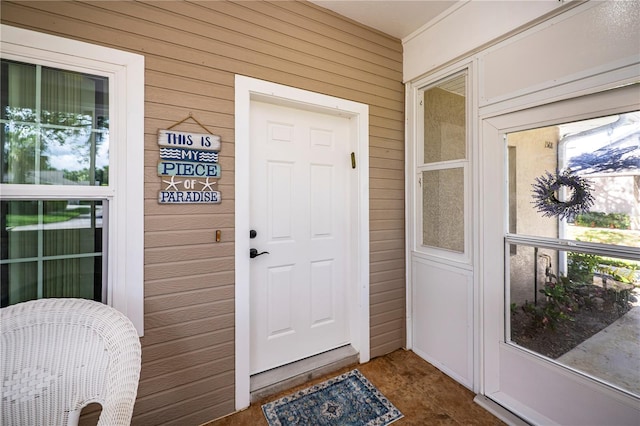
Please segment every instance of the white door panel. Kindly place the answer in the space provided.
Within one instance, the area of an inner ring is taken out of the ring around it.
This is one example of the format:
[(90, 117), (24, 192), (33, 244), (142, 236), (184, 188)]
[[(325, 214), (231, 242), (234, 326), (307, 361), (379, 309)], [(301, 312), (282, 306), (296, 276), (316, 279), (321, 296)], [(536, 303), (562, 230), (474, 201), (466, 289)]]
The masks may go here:
[(250, 222), (257, 235), (251, 242), (251, 248), (268, 252), (251, 260), (251, 375), (350, 343), (345, 301), (350, 249), (349, 202), (349, 119), (259, 102), (251, 102), (251, 119)]

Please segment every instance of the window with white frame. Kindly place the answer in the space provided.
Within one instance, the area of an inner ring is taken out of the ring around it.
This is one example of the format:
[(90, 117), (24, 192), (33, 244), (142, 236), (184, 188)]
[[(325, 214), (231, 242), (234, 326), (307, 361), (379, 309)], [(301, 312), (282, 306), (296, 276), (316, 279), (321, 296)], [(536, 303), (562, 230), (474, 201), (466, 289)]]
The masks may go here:
[[(640, 305), (640, 112), (634, 105), (616, 112), (574, 121), (563, 121), (543, 127), (538, 126), (508, 133), (505, 138), (506, 150), (512, 170), (509, 174), (509, 196), (510, 214), (515, 216), (505, 237), (506, 248), (505, 261), (508, 283), (505, 311), (509, 313), (505, 340), (511, 344), (519, 346), (638, 396), (640, 389), (634, 381), (618, 375), (591, 339), (615, 322), (618, 332), (632, 334), (633, 316)], [(634, 341), (622, 339), (615, 350), (622, 357), (632, 357), (636, 347)], [(590, 354), (594, 361), (587, 363), (581, 362), (575, 353)], [(632, 86), (624, 89), (638, 95), (638, 86)]]
[(427, 87), (418, 90), (418, 139), (416, 165), (417, 179), (418, 184), (416, 198), (420, 203), (418, 208), (421, 213), (417, 222), (417, 250), (427, 253), (434, 253), (459, 260), (468, 258), (468, 225), (465, 212), (469, 208), (465, 189), (469, 171), (469, 159), (467, 139), (468, 128), (467, 119), (467, 71), (465, 70)]
[(144, 60), (138, 55), (2, 25), (2, 43), (0, 69), (0, 244), (1, 304), (5, 306), (33, 299), (52, 297), (81, 297), (106, 303), (127, 314), (141, 335), (143, 310), (143, 152)]

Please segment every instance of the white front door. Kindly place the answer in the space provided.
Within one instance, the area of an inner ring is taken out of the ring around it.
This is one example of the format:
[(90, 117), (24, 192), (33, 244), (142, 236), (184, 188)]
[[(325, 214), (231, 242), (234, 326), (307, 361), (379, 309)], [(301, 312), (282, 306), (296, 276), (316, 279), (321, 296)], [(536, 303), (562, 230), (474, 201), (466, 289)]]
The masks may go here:
[(250, 373), (254, 374), (347, 344), (350, 340), (346, 298), (351, 264), (351, 197), (350, 122), (347, 118), (256, 101), (252, 101), (250, 125), (250, 226), (255, 232), (250, 245), (259, 255), (250, 259), (250, 334)]

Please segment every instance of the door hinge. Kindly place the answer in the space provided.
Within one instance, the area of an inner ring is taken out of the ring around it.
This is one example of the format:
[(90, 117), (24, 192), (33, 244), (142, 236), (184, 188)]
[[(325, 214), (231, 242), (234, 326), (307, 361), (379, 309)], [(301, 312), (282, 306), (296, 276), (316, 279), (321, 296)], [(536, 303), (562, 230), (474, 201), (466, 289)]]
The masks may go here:
[(351, 163), (352, 169), (354, 169), (356, 168), (356, 164), (355, 153), (353, 152), (351, 152)]

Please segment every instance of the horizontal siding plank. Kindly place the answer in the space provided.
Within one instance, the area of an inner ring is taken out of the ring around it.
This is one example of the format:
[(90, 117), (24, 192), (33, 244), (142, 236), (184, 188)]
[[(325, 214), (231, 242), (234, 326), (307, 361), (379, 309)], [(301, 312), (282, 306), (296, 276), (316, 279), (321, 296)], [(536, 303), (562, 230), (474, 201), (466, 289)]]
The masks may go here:
[[(381, 118), (387, 119), (394, 120), (401, 124), (403, 129), (404, 127), (405, 120), (404, 113), (404, 109), (397, 109), (391, 108), (387, 105), (383, 103), (382, 104), (376, 103), (369, 105), (369, 113), (375, 123)], [(394, 143), (401, 143), (404, 147), (404, 140), (390, 140)]]
[(370, 193), (371, 196), (381, 200), (386, 199), (396, 199), (394, 200), (404, 199), (404, 190), (385, 189), (371, 188)]
[(404, 229), (404, 219), (399, 219), (375, 220), (371, 220), (371, 229), (379, 230), (390, 229)]
[(233, 111), (233, 102), (228, 100), (211, 96), (207, 93), (201, 92), (197, 94), (177, 91), (173, 88), (155, 87), (146, 85), (147, 90), (145, 97), (147, 102), (151, 102), (159, 104), (171, 105), (173, 107), (177, 107), (190, 108), (194, 105), (198, 105), (199, 109), (219, 111)]
[(149, 249), (154, 248), (163, 248), (169, 246), (176, 247), (199, 244), (208, 244), (215, 240), (215, 234), (218, 229), (221, 234), (221, 243), (233, 243), (235, 239), (235, 231), (232, 227), (222, 228), (212, 228), (205, 229), (174, 231), (166, 230), (149, 232), (145, 232), (145, 248)]
[[(191, 80), (195, 80), (214, 84), (219, 87), (220, 93), (226, 94), (226, 96), (220, 96), (225, 99), (232, 99), (235, 97), (234, 92), (234, 85), (235, 77), (233, 73), (208, 67), (201, 63), (187, 63), (171, 57), (152, 55), (145, 56), (145, 64), (146, 72), (150, 74), (155, 72), (158, 76), (165, 75), (168, 77), (173, 76)], [(148, 84), (154, 80), (147, 80), (145, 74), (145, 83)]]
[(378, 295), (378, 298), (374, 300), (372, 298), (372, 302), (378, 303), (382, 301), (381, 297), (382, 298), (394, 299), (400, 299), (405, 297), (406, 290), (404, 284), (404, 280), (394, 280), (390, 281), (386, 281), (381, 283), (377, 283), (371, 287), (370, 291), (371, 295)]
[(208, 318), (201, 320), (186, 322), (182, 322), (168, 326), (154, 329), (153, 328), (145, 329), (145, 336), (141, 338), (143, 343), (151, 345), (163, 342), (167, 342), (201, 334), (217, 331), (234, 327), (235, 321), (234, 315), (225, 315), (219, 317), (214, 321)]
[[(403, 130), (397, 129), (390, 129), (376, 126), (375, 124), (371, 124), (370, 129), (371, 133), (374, 137), (386, 139), (393, 140), (393, 139), (398, 140), (402, 139), (404, 134)], [(370, 156), (375, 157), (375, 154)]]
[(405, 313), (404, 307), (389, 311), (385, 311), (376, 315), (372, 315), (370, 320), (370, 324), (372, 328), (386, 323), (392, 321), (396, 320), (397, 318), (404, 317)]
[(145, 217), (145, 230), (150, 231), (156, 231), (166, 229), (197, 229), (206, 226), (210, 226), (229, 227), (234, 225), (234, 215), (228, 214), (218, 214), (214, 215), (200, 214), (193, 214), (188, 216), (174, 215), (170, 216), (162, 215), (149, 216)]
[(370, 211), (377, 211), (389, 209), (392, 210), (403, 210), (405, 206), (405, 202), (404, 199), (390, 200), (382, 200), (376, 199), (370, 201)]
[[(392, 169), (372, 168), (369, 175), (370, 179), (389, 179), (400, 180), (404, 181), (405, 177), (404, 168), (398, 169)], [(371, 201), (376, 201), (375, 199)]]
[(217, 271), (213, 273), (200, 275), (192, 274), (186, 276), (182, 276), (167, 278), (163, 277), (155, 280), (145, 279), (145, 297), (153, 297), (159, 295), (172, 294), (184, 291), (189, 291), (220, 286), (226, 286), (234, 283), (235, 276), (233, 271)]
[(234, 385), (234, 377), (232, 373), (228, 372), (219, 375), (206, 377), (188, 384), (174, 388), (164, 392), (160, 392), (153, 394), (153, 398), (147, 397), (141, 398), (136, 401), (135, 409), (137, 414), (146, 413), (156, 410), (165, 408), (175, 402), (186, 400), (200, 396), (214, 389), (219, 389), (226, 388)]
[(404, 239), (405, 236), (404, 229), (399, 230), (372, 230), (370, 233), (370, 237), (371, 241), (384, 241), (400, 239)]
[(379, 261), (371, 264), (370, 270), (372, 274), (373, 273), (387, 271), (393, 269), (400, 269), (404, 268), (404, 259), (392, 259), (394, 260)]
[(159, 312), (145, 314), (145, 325), (152, 329), (167, 326), (181, 322), (188, 322), (206, 319), (213, 321), (218, 317), (224, 316), (234, 312), (234, 301), (230, 299), (228, 300), (218, 300), (214, 302), (205, 302), (199, 305), (191, 306), (180, 308), (173, 308), (169, 310), (163, 310)]
[(169, 356), (159, 360), (145, 363), (145, 368), (143, 373), (141, 373), (141, 380), (147, 380), (158, 376), (162, 376), (175, 371), (184, 369), (209, 362), (213, 360), (233, 356), (234, 352), (235, 343), (232, 341), (197, 350), (186, 353)]
[[(192, 74), (183, 75), (169, 74), (164, 70), (151, 70), (147, 65), (145, 76), (145, 87), (149, 90), (169, 90), (173, 93), (195, 94), (199, 95), (206, 94), (206, 96), (228, 102), (232, 102), (235, 96), (234, 87), (220, 84), (214, 81), (203, 80), (194, 78)], [(153, 100), (153, 97), (145, 96), (146, 100)], [(161, 96), (157, 94), (154, 96)]]
[(234, 358), (231, 356), (202, 364), (178, 371), (174, 371), (166, 375), (153, 377), (149, 379), (140, 380), (139, 384), (138, 397), (142, 398), (148, 395), (164, 391), (202, 379), (203, 377), (219, 375), (233, 370)]
[(375, 304), (372, 304), (370, 307), (371, 314), (374, 315), (384, 312), (392, 311), (397, 310), (404, 310), (404, 299), (393, 299), (395, 300), (390, 300)]
[(142, 351), (142, 360), (143, 364), (163, 359), (169, 356), (174, 356), (229, 342), (234, 342), (235, 333), (233, 329), (226, 329), (202, 334), (155, 345), (146, 345)]
[(212, 420), (224, 417), (228, 414), (235, 412), (235, 401), (232, 399), (218, 404), (214, 404), (202, 409), (188, 413), (182, 417), (165, 423), (163, 426), (182, 426), (186, 424), (200, 425), (201, 424), (207, 423)]
[(386, 147), (370, 147), (369, 152), (371, 157), (403, 161), (404, 157), (404, 152), (402, 151), (390, 149)]
[(383, 282), (400, 279), (404, 279), (405, 276), (404, 269), (396, 269), (398, 270), (393, 270), (374, 273), (370, 273), (370, 284), (372, 285)]
[(235, 246), (231, 243), (218, 243), (212, 242), (215, 238), (215, 232), (209, 235), (210, 240), (210, 244), (201, 244), (184, 246), (179, 249), (172, 247), (147, 248), (145, 251), (145, 264), (150, 265), (162, 263), (175, 262), (200, 259), (205, 259), (213, 257), (233, 257), (235, 250)]
[(158, 312), (166, 312), (177, 308), (181, 308), (199, 305), (197, 309), (205, 309), (201, 304), (212, 303), (227, 300), (233, 300), (235, 289), (231, 284), (225, 286), (207, 287), (207, 288), (190, 291), (181, 291), (180, 293), (155, 296), (145, 298), (145, 306), (144, 304), (145, 313), (149, 315)]
[[(169, 123), (168, 126), (154, 127), (149, 134), (150, 136), (157, 135), (157, 130), (166, 128), (189, 116), (190, 113), (214, 134), (220, 134), (220, 131), (215, 129), (233, 129), (235, 124), (233, 115), (229, 112), (217, 112), (204, 110), (195, 104), (188, 108), (183, 107), (179, 108), (169, 105), (153, 103), (147, 101), (145, 104), (145, 114), (146, 120), (150, 119)], [(157, 139), (151, 138), (153, 144), (145, 144), (145, 148), (157, 147)], [(221, 152), (225, 152), (225, 150), (224, 139)]]
[(404, 170), (404, 160), (397, 160), (371, 157), (369, 160), (370, 168), (388, 169), (395, 170)]
[(404, 240), (384, 240), (382, 241), (373, 241), (370, 248), (371, 250), (371, 261), (374, 262), (375, 261), (374, 256), (399, 256), (404, 258)]
[(372, 265), (379, 262), (383, 262), (391, 260), (401, 260), (404, 265), (404, 258), (402, 250), (390, 250), (374, 252), (371, 252), (371, 263)]
[[(405, 318), (398, 318), (380, 325), (372, 327), (372, 333), (379, 336), (388, 335), (388, 333), (397, 333), (398, 330), (405, 330)], [(396, 338), (400, 335), (396, 334)], [(405, 333), (403, 332), (400, 336), (401, 336)]]
[(405, 299), (405, 292), (404, 285), (390, 290), (381, 292), (382, 291), (371, 292), (371, 304), (375, 305), (376, 304), (384, 303), (388, 301), (392, 301), (401, 300), (404, 305)]
[(373, 178), (369, 180), (371, 188), (380, 189), (391, 189), (404, 192), (404, 180), (386, 179), (377, 179)]
[(145, 275), (145, 279), (151, 280), (163, 278), (176, 277), (183, 275), (198, 275), (217, 272), (233, 268), (233, 258), (220, 258), (216, 259), (211, 259), (175, 262), (168, 264), (145, 265), (144, 271)]
[(404, 210), (400, 209), (390, 209), (384, 210), (370, 210), (370, 220), (394, 219), (404, 220), (404, 216), (405, 214)]
[(384, 343), (384, 338), (382, 343), (378, 345), (372, 345), (371, 350), (371, 357), (373, 358), (385, 355), (392, 352), (405, 346), (405, 337), (399, 337), (393, 340), (389, 340)]
[(186, 425), (187, 418), (194, 419), (194, 413), (196, 413), (196, 423), (191, 424), (199, 424), (208, 419), (207, 414), (208, 410), (202, 410), (203, 406), (219, 403), (223, 402), (233, 390), (233, 386), (226, 386), (190, 399), (176, 402), (169, 407), (164, 408), (140, 415), (136, 420), (148, 425), (168, 425), (173, 424)]

